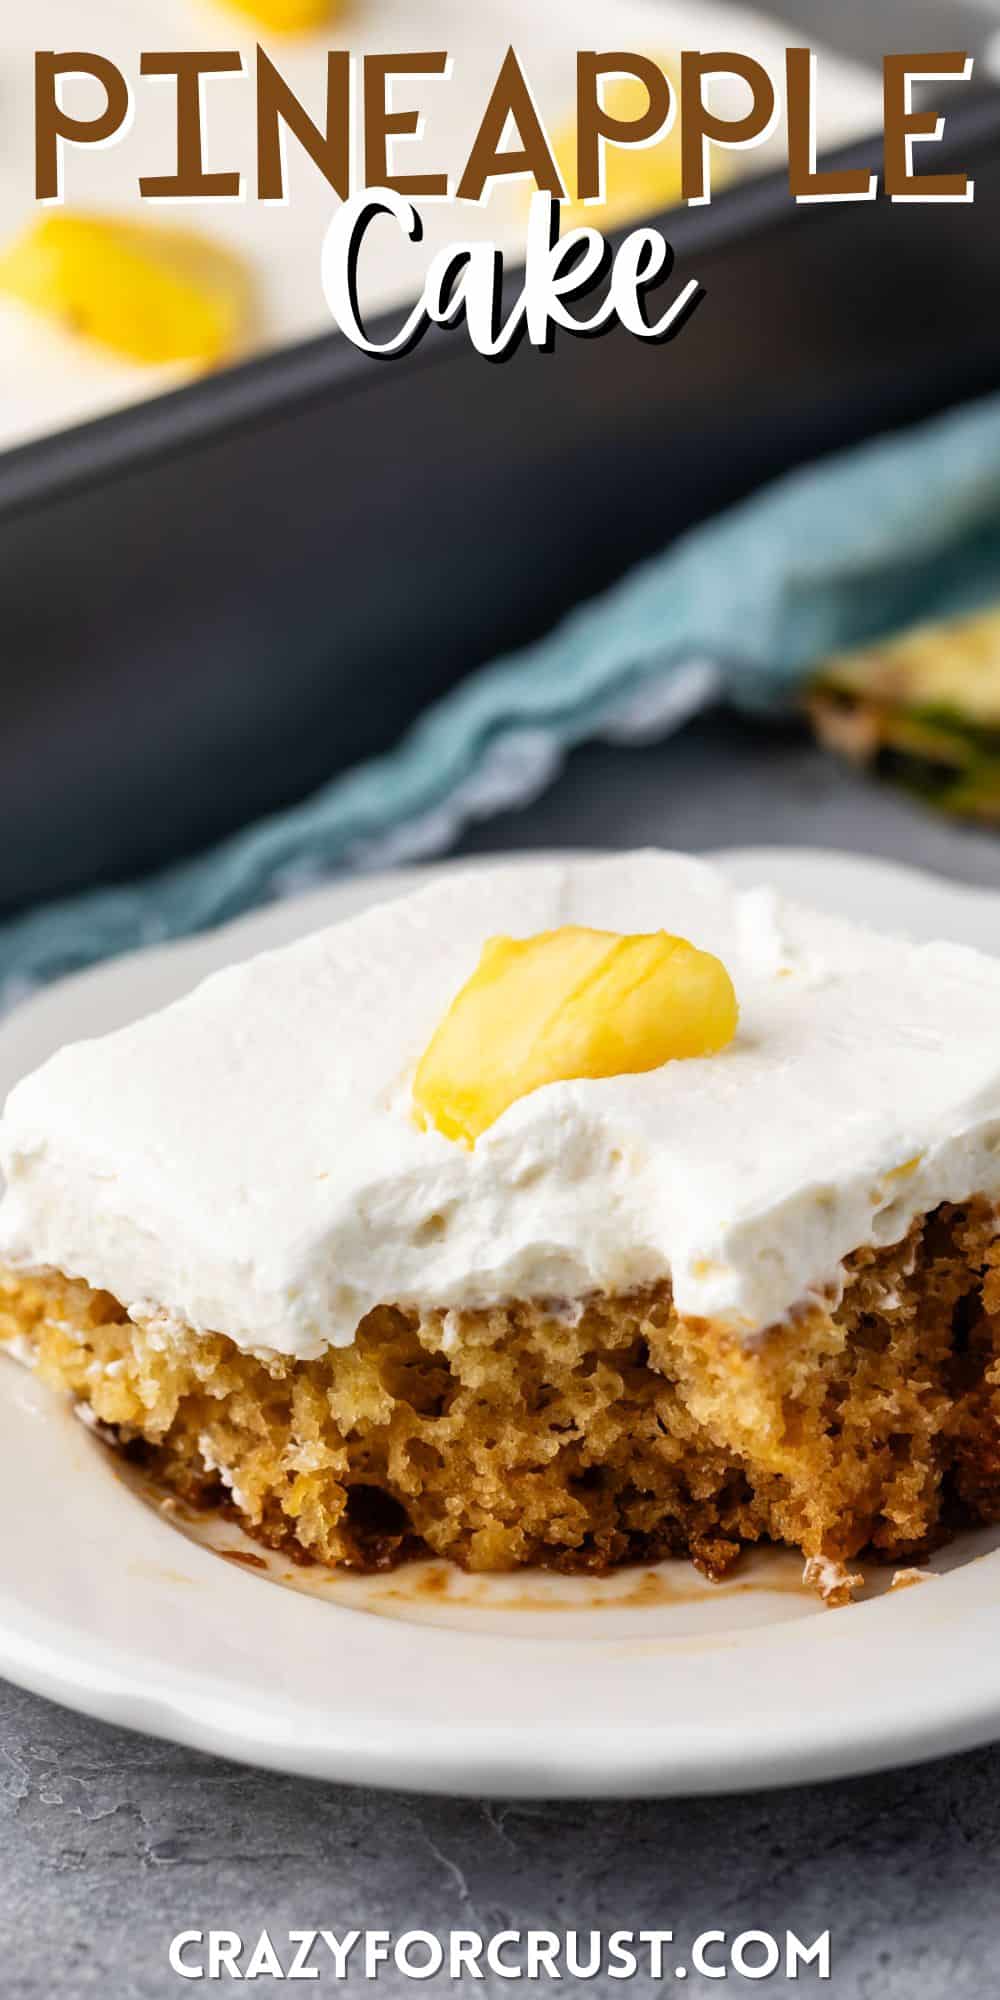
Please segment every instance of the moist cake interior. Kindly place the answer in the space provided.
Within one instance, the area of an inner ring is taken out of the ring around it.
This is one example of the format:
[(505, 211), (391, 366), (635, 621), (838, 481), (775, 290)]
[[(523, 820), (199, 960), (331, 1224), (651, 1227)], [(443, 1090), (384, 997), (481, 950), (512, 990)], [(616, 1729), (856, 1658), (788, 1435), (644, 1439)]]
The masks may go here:
[(994, 1205), (981, 1198), (920, 1217), (900, 1245), (857, 1251), (847, 1263), (843, 1293), (746, 1343), (711, 1322), (678, 1318), (666, 1283), (622, 1296), (594, 1295), (577, 1306), (516, 1304), (477, 1312), (421, 1314), (387, 1305), (366, 1315), (352, 1344), (310, 1360), (242, 1351), (222, 1334), (199, 1335), (163, 1315), (134, 1321), (111, 1296), (65, 1276), (0, 1273), (0, 1339), (17, 1338), (46, 1380), (71, 1392), (176, 1494), (196, 1504), (229, 1506), (261, 1541), (321, 1561), (377, 1570), (427, 1550), (475, 1571), (504, 1570), (528, 1563), (582, 1571), (685, 1553), (710, 1577), (724, 1576), (745, 1544), (768, 1539), (825, 1559), (826, 1593), (835, 1599), (850, 1588), (834, 1567), (860, 1555), (905, 1562), (928, 1552), (964, 1523), (1000, 1520), (1000, 1242)]

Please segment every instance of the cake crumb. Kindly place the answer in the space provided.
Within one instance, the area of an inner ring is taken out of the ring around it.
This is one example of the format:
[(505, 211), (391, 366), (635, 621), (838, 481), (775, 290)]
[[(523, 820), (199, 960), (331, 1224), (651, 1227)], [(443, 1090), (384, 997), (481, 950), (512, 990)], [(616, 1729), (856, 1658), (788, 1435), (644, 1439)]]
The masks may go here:
[(806, 1559), (803, 1572), (803, 1584), (817, 1593), (828, 1607), (837, 1608), (851, 1602), (855, 1591), (863, 1586), (865, 1580), (862, 1572), (850, 1572), (843, 1563), (823, 1556), (811, 1556)]
[(934, 1579), (934, 1573), (915, 1566), (907, 1566), (896, 1569), (892, 1577), (890, 1585), (891, 1590), (903, 1589)]

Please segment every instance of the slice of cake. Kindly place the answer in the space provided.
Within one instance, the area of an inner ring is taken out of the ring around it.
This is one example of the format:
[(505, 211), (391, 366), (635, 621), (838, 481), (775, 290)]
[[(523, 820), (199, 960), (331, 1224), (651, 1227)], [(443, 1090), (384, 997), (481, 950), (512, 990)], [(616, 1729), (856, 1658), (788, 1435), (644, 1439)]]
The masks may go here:
[(758, 1538), (797, 1545), (827, 1595), (847, 1591), (843, 1565), (863, 1553), (910, 1563), (964, 1522), (1000, 1519), (1000, 962), (949, 944), (916, 947), (783, 902), (766, 888), (738, 894), (715, 868), (678, 855), (650, 854), (469, 872), (213, 977), (180, 1003), (109, 1037), (65, 1048), (11, 1093), (1, 1131), (0, 1330), (188, 1500), (232, 1505), (255, 1535), (327, 1562), (379, 1567), (426, 1549), (478, 1570), (537, 1563), (587, 1569), (684, 1551), (713, 1576)]

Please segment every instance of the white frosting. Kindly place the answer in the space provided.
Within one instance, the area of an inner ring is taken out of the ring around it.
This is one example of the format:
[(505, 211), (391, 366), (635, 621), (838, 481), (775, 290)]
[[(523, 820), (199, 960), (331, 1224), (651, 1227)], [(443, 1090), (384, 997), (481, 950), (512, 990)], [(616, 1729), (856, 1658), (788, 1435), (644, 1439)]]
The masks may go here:
[[(670, 1275), (681, 1313), (723, 1318), (751, 1335), (839, 1276), (843, 1258), (861, 1243), (898, 1241), (917, 1212), (982, 1191), (1000, 1200), (1000, 962), (953, 945), (911, 946), (782, 902), (767, 889), (737, 894), (715, 868), (682, 856), (648, 853), (602, 860), (476, 869), (213, 977), (183, 1001), (110, 1037), (65, 1048), (12, 1092), (0, 1132), (0, 1159), (9, 1184), (0, 1209), (0, 1255), (9, 1263), (57, 1267), (107, 1289), (137, 1311), (144, 1300), (200, 1329), (222, 1329), (243, 1346), (308, 1356), (351, 1341), (360, 1317), (379, 1301), (460, 1310), (516, 1296), (571, 1301), (595, 1289), (623, 1290)], [(723, 1053), (636, 1076), (554, 1083), (514, 1103), (470, 1151), (413, 1121), (410, 1088), (415, 1063), (491, 932), (527, 935), (571, 922), (630, 932), (667, 928), (720, 955), (732, 974), (742, 1010), (737, 1037)]]

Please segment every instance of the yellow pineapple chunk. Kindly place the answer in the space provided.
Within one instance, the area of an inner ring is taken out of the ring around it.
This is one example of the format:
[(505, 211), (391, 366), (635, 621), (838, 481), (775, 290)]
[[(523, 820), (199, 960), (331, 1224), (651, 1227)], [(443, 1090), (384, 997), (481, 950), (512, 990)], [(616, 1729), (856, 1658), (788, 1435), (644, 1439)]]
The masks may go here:
[[(577, 120), (570, 120), (555, 133), (553, 149), (563, 183), (571, 198), (561, 207), (561, 233), (582, 225), (610, 230), (681, 202), (682, 156), (679, 110), (669, 131), (647, 146), (631, 147), (605, 143), (604, 204), (586, 204), (577, 197)], [(624, 121), (635, 121), (645, 112), (648, 102), (647, 88), (638, 77), (610, 77), (603, 87), (603, 103), (610, 117)], [(732, 169), (727, 154), (713, 157), (713, 185), (718, 187), (731, 177)], [(673, 88), (675, 103), (679, 88), (668, 60), (657, 59)]]
[(61, 210), (38, 218), (0, 258), (0, 289), (131, 361), (153, 365), (183, 361), (209, 368), (222, 362), (241, 346), (248, 314), (249, 284), (244, 266), (232, 253), (195, 232), (151, 222)]
[[(678, 202), (681, 190), (681, 155), (679, 125), (676, 117), (670, 132), (649, 146), (634, 148), (607, 143), (605, 147), (605, 199), (603, 205), (586, 205), (576, 197), (576, 165), (577, 131), (575, 118), (564, 126), (554, 136), (553, 148), (564, 185), (573, 198), (562, 207), (562, 232), (584, 224), (608, 229)], [(648, 92), (639, 78), (622, 77), (609, 79), (603, 89), (603, 101), (609, 116), (621, 120), (636, 120), (647, 109)]]
[(340, 0), (228, 0), (229, 6), (250, 17), (263, 27), (279, 32), (299, 33), (324, 26), (342, 9)]
[(739, 1012), (731, 978), (719, 959), (666, 932), (633, 936), (570, 925), (521, 940), (499, 935), (486, 941), (477, 969), (453, 1001), (417, 1067), (412, 1094), (419, 1114), (447, 1138), (472, 1144), (515, 1100), (553, 1081), (647, 1072), (677, 1058), (704, 1057), (723, 1049), (735, 1035)]

